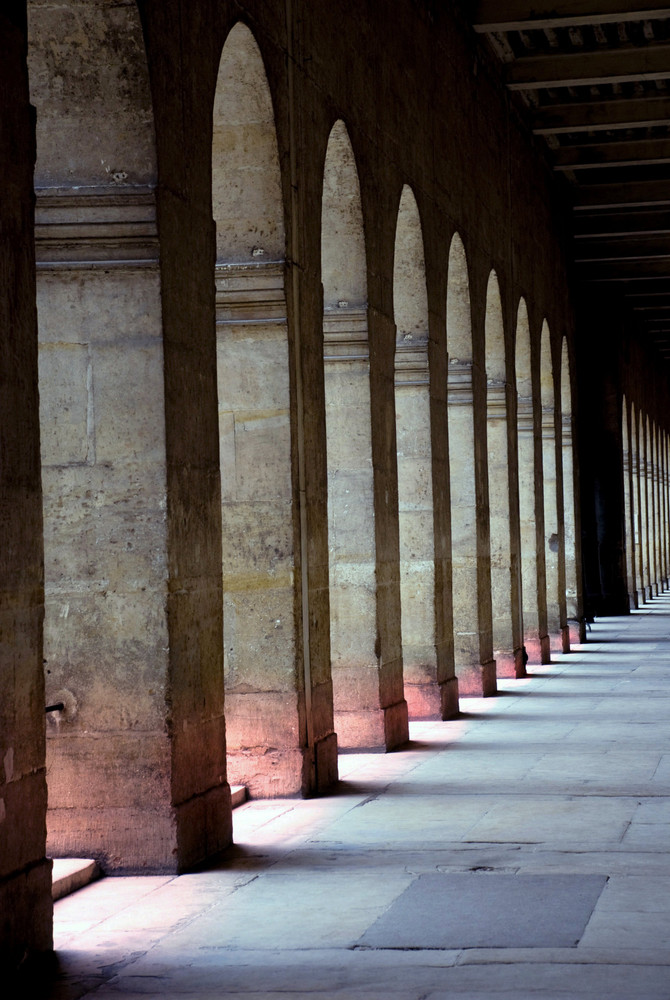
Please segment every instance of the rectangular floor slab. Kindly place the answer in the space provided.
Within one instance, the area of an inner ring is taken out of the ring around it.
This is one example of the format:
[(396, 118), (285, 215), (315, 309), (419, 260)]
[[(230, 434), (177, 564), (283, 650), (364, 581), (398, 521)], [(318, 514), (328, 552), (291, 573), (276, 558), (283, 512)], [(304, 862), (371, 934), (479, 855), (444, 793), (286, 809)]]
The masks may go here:
[(452, 949), (471, 948), (576, 947), (607, 880), (602, 875), (518, 875), (471, 873), (441, 874), (420, 875), (412, 883), (362, 937), (359, 944), (374, 948)]

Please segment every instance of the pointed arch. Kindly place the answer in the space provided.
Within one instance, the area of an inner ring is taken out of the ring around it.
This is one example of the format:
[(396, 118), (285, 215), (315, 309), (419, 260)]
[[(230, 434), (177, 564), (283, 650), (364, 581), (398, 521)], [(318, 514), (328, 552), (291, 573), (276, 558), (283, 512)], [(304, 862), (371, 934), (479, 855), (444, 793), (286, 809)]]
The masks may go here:
[(220, 59), (213, 108), (212, 172), (212, 209), (216, 232), (217, 367), (223, 547), (222, 560), (224, 603), (224, 669), (229, 776), (233, 783), (246, 785), (253, 797), (264, 797), (299, 793), (303, 783), (304, 727), (300, 720), (304, 695), (298, 676), (298, 640), (295, 607), (296, 561), (292, 477), (288, 335), (284, 281), (285, 237), (281, 177), (273, 104), (262, 57), (253, 33), (239, 21), (227, 35)]
[(394, 320), (396, 328), (395, 387), (400, 548), (401, 617), (405, 692), (410, 717), (437, 716), (440, 711), (437, 676), (435, 612), (435, 575), (430, 392), (428, 362), (428, 305), (422, 228), (417, 203), (411, 188), (405, 184), (400, 199), (396, 227), (393, 281)]
[(212, 212), (216, 225), (217, 261), (229, 264), (264, 264), (283, 261), (285, 257), (285, 231), (280, 169), (273, 104), (261, 52), (251, 30), (239, 21), (229, 32), (220, 58), (213, 109), (212, 174)]

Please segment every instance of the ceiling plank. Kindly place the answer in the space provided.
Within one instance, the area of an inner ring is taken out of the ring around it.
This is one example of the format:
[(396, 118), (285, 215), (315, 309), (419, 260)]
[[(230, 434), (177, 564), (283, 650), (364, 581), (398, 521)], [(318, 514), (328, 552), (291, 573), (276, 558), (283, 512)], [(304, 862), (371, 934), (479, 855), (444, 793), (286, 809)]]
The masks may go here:
[(608, 283), (646, 281), (655, 275), (660, 279), (665, 279), (670, 273), (670, 258), (660, 258), (653, 261), (616, 261), (583, 263), (579, 265), (579, 280), (590, 282), (604, 282)]
[(586, 145), (563, 146), (553, 151), (554, 169), (559, 171), (566, 170), (578, 170), (613, 167), (652, 165), (670, 163), (670, 138), (657, 138), (651, 139), (598, 143), (590, 143)]
[(613, 100), (551, 105), (538, 108), (533, 112), (531, 120), (533, 133), (540, 135), (546, 135), (609, 130), (616, 128), (626, 129), (658, 126), (670, 124), (670, 97), (641, 97), (636, 99), (624, 99), (618, 98)]
[(574, 236), (578, 240), (602, 237), (617, 237), (626, 238), (644, 235), (655, 235), (670, 234), (670, 209), (655, 211), (634, 211), (630, 212), (622, 211), (610, 213), (602, 212), (591, 214), (581, 212), (576, 214), (574, 224)]
[(616, 209), (624, 207), (639, 208), (670, 205), (670, 178), (666, 180), (642, 181), (622, 183), (582, 185), (576, 190), (574, 206), (576, 211), (595, 209)]
[(632, 0), (546, 0), (536, 0), (532, 5), (522, 0), (478, 0), (473, 26), (477, 32), (500, 32), (565, 27), (593, 24), (612, 23), (624, 20), (648, 20), (670, 17), (670, 8), (666, 0), (641, 0), (640, 4)]
[(595, 261), (640, 261), (644, 260), (653, 261), (660, 259), (670, 260), (670, 236), (653, 238), (636, 238), (625, 241), (618, 239), (611, 240), (607, 239), (591, 242), (580, 242), (577, 246), (577, 251), (574, 258), (577, 263), (589, 263)]
[(547, 53), (519, 58), (506, 66), (506, 81), (509, 90), (531, 90), (558, 87), (583, 86), (661, 79), (670, 79), (670, 44), (658, 43), (645, 46), (622, 46), (587, 52), (581, 51), (557, 53)]

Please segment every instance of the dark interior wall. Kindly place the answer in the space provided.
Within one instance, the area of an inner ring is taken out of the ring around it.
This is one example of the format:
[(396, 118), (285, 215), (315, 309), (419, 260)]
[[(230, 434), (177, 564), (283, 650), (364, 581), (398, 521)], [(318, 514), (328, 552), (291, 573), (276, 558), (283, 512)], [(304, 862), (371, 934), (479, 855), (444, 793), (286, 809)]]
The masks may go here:
[(0, 12), (0, 174), (3, 179), (3, 194), (0, 200), (0, 509), (2, 521), (2, 546), (0, 550), (0, 948), (7, 970), (21, 963), (29, 953), (51, 948), (51, 863), (45, 859), (46, 811), (44, 693), (42, 662), (43, 583), (42, 576), (42, 527), (37, 380), (37, 343), (34, 266), (32, 181), (34, 160), (34, 128), (28, 96), (25, 3), (12, 1)]
[(587, 616), (626, 614), (630, 610), (626, 579), (623, 471), (622, 397), (668, 432), (670, 428), (670, 382), (653, 347), (643, 342), (636, 331), (632, 315), (616, 297), (606, 297), (592, 288), (584, 288), (579, 303), (577, 337), (577, 369), (579, 402), (578, 443), (582, 489), (582, 531), (585, 608)]

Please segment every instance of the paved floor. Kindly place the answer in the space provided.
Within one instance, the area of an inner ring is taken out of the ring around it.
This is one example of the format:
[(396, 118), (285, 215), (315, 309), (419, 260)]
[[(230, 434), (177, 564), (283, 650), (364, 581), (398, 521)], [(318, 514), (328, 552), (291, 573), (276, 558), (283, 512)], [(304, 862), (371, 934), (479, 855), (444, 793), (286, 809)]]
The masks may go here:
[(409, 747), (393, 754), (343, 754), (341, 792), (325, 800), (250, 802), (234, 812), (236, 851), (219, 869), (189, 876), (106, 879), (56, 903), (56, 944), (61, 956), (61, 976), (51, 996), (64, 1000), (85, 996), (103, 1000), (155, 997), (186, 1000), (238, 997), (248, 1000), (451, 1000), (487, 998), (588, 998), (592, 1000), (669, 1000), (670, 982), (670, 597), (664, 596), (628, 618), (598, 620), (587, 644), (522, 681), (505, 680), (496, 699), (467, 699), (457, 722), (414, 724)]

